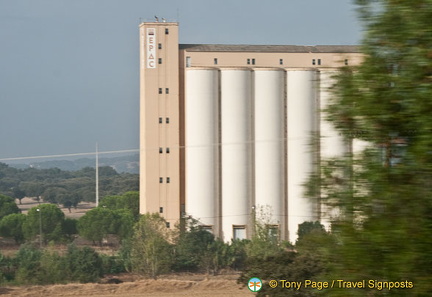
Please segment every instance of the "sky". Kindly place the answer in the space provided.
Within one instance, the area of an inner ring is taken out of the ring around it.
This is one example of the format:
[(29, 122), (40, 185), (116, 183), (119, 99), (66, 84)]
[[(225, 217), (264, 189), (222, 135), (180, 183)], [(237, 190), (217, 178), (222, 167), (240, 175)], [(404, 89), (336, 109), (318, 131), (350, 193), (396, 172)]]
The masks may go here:
[(363, 34), (351, 0), (188, 0), (0, 0), (0, 163), (9, 158), (75, 154), (94, 152), (96, 144), (101, 152), (135, 150), (139, 148), (139, 42), (138, 27), (140, 22), (153, 21), (155, 16), (179, 23), (179, 42), (185, 44), (279, 44), (302, 45), (346, 45), (359, 44)]

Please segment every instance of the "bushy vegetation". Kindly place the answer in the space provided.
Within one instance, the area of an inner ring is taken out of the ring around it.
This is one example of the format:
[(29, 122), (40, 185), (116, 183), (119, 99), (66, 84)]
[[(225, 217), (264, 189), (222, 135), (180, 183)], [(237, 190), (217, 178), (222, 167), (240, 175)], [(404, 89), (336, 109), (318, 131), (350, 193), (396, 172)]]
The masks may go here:
[(102, 259), (94, 249), (88, 247), (80, 248), (70, 245), (65, 255), (61, 255), (57, 252), (49, 248), (43, 250), (38, 249), (31, 245), (23, 245), (13, 258), (0, 256), (0, 279), (3, 283), (8, 282), (12, 284), (48, 284), (72, 282), (79, 282), (83, 283), (96, 281), (103, 276), (104, 268), (109, 272), (109, 265), (104, 267)]
[(14, 239), (16, 243), (21, 243), (35, 241), (37, 239), (45, 245), (50, 242), (62, 243), (70, 241), (76, 232), (76, 220), (72, 219), (66, 219), (64, 214), (55, 204), (41, 204), (41, 205), (31, 208), (26, 215), (19, 213), (12, 213), (5, 216), (0, 220), (0, 236)]
[[(32, 197), (43, 200), (50, 203), (61, 204), (68, 208), (76, 207), (78, 203), (82, 201), (91, 202), (95, 201), (95, 169), (88, 167), (75, 171), (65, 171), (57, 168), (45, 169), (28, 168), (26, 169), (19, 169), (11, 167), (4, 163), (0, 163), (0, 193), (20, 200), (20, 204), (23, 197)], [(108, 166), (99, 167), (100, 196), (119, 195), (128, 191), (137, 191), (139, 186), (139, 178), (137, 174), (123, 173), (119, 174), (112, 168)], [(7, 209), (2, 207), (0, 209)], [(2, 213), (0, 211), (0, 218)]]
[[(184, 218), (174, 230), (167, 228), (167, 222), (158, 214), (134, 215), (137, 211), (138, 192), (128, 192), (123, 195), (103, 199), (100, 206), (89, 211), (78, 220), (66, 219), (58, 207), (52, 204), (43, 204), (30, 210), (28, 215), (18, 214), (9, 214), (0, 221), (0, 232), (5, 236), (13, 237), (18, 242), (26, 242), (14, 257), (5, 257), (0, 255), (0, 283), (21, 284), (45, 284), (75, 282), (94, 282), (105, 274), (113, 274), (125, 272), (132, 272), (154, 278), (162, 274), (173, 272), (199, 272), (215, 275), (225, 269), (232, 270), (242, 270), (242, 282), (251, 275), (258, 275), (262, 277), (281, 277), (290, 271), (290, 276), (300, 278), (306, 276), (310, 277), (323, 271), (327, 255), (316, 252), (327, 234), (319, 223), (305, 223), (299, 232), (300, 238), (296, 246), (305, 253), (294, 252), (290, 244), (280, 242), (262, 222), (256, 222), (255, 234), (251, 240), (233, 241), (228, 243), (216, 238), (191, 218)], [(66, 252), (61, 254), (55, 250), (55, 243), (69, 242), (72, 234), (77, 233), (99, 246), (108, 235), (117, 235), (122, 245), (114, 256), (99, 254), (90, 247), (80, 248), (70, 243)], [(309, 240), (314, 244), (312, 248), (307, 242), (308, 234), (320, 235), (314, 237), (319, 243)], [(42, 239), (43, 249), (39, 248), (39, 239)], [(42, 237), (37, 240), (42, 227)]]

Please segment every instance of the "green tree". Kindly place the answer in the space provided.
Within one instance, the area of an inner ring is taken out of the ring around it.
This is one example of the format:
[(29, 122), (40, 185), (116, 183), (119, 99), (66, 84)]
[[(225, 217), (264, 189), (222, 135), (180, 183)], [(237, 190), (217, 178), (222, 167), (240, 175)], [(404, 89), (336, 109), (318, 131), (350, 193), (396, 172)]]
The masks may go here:
[(42, 195), (44, 201), (46, 202), (58, 204), (61, 200), (61, 196), (68, 194), (66, 189), (61, 187), (56, 186), (54, 187), (50, 187), (46, 188)]
[(47, 284), (64, 283), (69, 281), (68, 276), (68, 272), (67, 268), (68, 268), (64, 257), (60, 256), (58, 252), (54, 250), (49, 249), (45, 249), (42, 253), (40, 260), (40, 264), (39, 269), (36, 274), (38, 275), (37, 284)]
[[(335, 276), (346, 276), (352, 280), (367, 279), (388, 281), (409, 280), (416, 285), (410, 290), (392, 290), (389, 294), (397, 296), (428, 296), (432, 288), (432, 215), (432, 187), (430, 181), (432, 177), (431, 131), (432, 89), (432, 0), (403, 1), (385, 0), (358, 0), (359, 9), (366, 28), (362, 49), (364, 55), (363, 64), (353, 69), (347, 68), (342, 71), (334, 88), (334, 100), (327, 110), (328, 117), (346, 138), (347, 143), (351, 144), (354, 139), (367, 140), (370, 145), (362, 154), (351, 155), (339, 160), (323, 160), (320, 184), (321, 192), (330, 207), (336, 207), (341, 214), (333, 223), (333, 231), (339, 243), (334, 251), (339, 255), (337, 265), (333, 266)], [(365, 296), (365, 291), (331, 290), (328, 296)]]
[(245, 285), (250, 278), (258, 276), (265, 281), (263, 288), (259, 292), (257, 296), (297, 296), (302, 297), (317, 296), (323, 293), (315, 289), (305, 288), (303, 287), (299, 290), (292, 288), (286, 288), (282, 287), (279, 281), (277, 288), (271, 288), (266, 282), (270, 280), (287, 280), (301, 283), (304, 285), (305, 280), (312, 280), (317, 281), (326, 276), (333, 262), (337, 261), (337, 256), (332, 251), (335, 246), (334, 236), (326, 232), (319, 222), (305, 222), (299, 226), (298, 234), (302, 234), (297, 241), (295, 247), (288, 247), (277, 250), (273, 250), (272, 253), (256, 254), (247, 258), (239, 282)]
[(30, 245), (23, 245), (16, 254), (15, 257), (17, 268), (15, 275), (15, 279), (17, 283), (22, 284), (35, 284), (39, 283), (41, 267), (41, 263), (42, 251)]
[(0, 253), (0, 284), (3, 284), (14, 280), (15, 276), (15, 273), (17, 268), (14, 259), (7, 257)]
[[(25, 238), (29, 240), (33, 239), (37, 236), (42, 235), (42, 239), (45, 244), (50, 241), (59, 241), (63, 239), (64, 234), (63, 229), (63, 225), (65, 217), (63, 212), (54, 204), (42, 204), (32, 208), (28, 212), (27, 218), (23, 224), (23, 229)], [(39, 232), (42, 231), (42, 234)]]
[(65, 234), (68, 238), (72, 238), (74, 236), (72, 235), (78, 234), (78, 230), (77, 225), (78, 225), (78, 221), (77, 219), (69, 218), (65, 218), (64, 222), (63, 223), (63, 230)]
[(22, 200), (25, 196), (25, 192), (18, 186), (16, 186), (12, 188), (12, 194), (11, 192), (12, 197), (18, 199), (20, 205), (22, 204)]
[(266, 206), (258, 208), (254, 211), (253, 215), (254, 219), (253, 230), (253, 234), (251, 239), (249, 243), (247, 244), (246, 249), (248, 257), (266, 257), (269, 255), (274, 255), (284, 247), (280, 243), (277, 231), (271, 223), (271, 216), (272, 218), (271, 210)]
[(208, 274), (217, 275), (222, 268), (228, 268), (232, 264), (233, 258), (232, 251), (229, 244), (224, 242), (219, 239), (217, 239), (212, 242), (208, 244), (202, 252), (199, 259), (200, 259), (199, 266), (202, 269)]
[(34, 197), (39, 201), (45, 189), (45, 185), (41, 182), (31, 181), (26, 181), (21, 183), (21, 187), (25, 193), (26, 196), (30, 197)]
[(132, 240), (131, 258), (133, 271), (152, 277), (156, 279), (158, 275), (168, 272), (173, 262), (173, 252), (172, 247), (168, 240), (170, 236), (169, 230), (166, 226), (166, 221), (156, 213), (154, 214), (146, 214), (141, 216), (140, 220), (136, 223)]
[(103, 276), (103, 265), (101, 257), (97, 253), (94, 249), (87, 247), (82, 248), (78, 248), (73, 244), (68, 246), (68, 250), (65, 256), (65, 260), (66, 272), (68, 274), (67, 279), (74, 281), (78, 281), (82, 283), (93, 282), (97, 281), (101, 277)]
[(214, 235), (209, 232), (199, 225), (196, 220), (188, 218), (182, 223), (187, 226), (181, 225), (177, 226), (177, 235), (175, 241), (175, 261), (173, 268), (177, 271), (197, 271), (199, 267), (203, 264), (202, 258), (205, 251), (211, 247), (215, 240)]
[(133, 235), (134, 218), (130, 210), (126, 209), (119, 209), (113, 211), (114, 220), (113, 223), (113, 233), (119, 236), (120, 240), (127, 239), (128, 239)]
[(139, 218), (139, 191), (130, 191), (120, 195), (106, 196), (100, 201), (99, 205), (113, 210), (124, 209), (130, 210), (136, 220)]
[(17, 213), (21, 212), (20, 211), (13, 198), (10, 197), (5, 195), (0, 194), (0, 219), (10, 214)]
[(17, 243), (21, 243), (25, 240), (24, 239), (23, 225), (27, 217), (23, 214), (9, 214), (1, 219), (0, 224), (0, 235), (4, 237), (10, 238), (14, 238), (14, 239)]
[(99, 243), (99, 245), (102, 245), (102, 240), (107, 237), (107, 235), (115, 232), (115, 218), (114, 214), (112, 210), (101, 207), (97, 207), (89, 211), (83, 216), (79, 219), (78, 224), (78, 231), (80, 235), (89, 240), (91, 240), (95, 243)]
[(318, 221), (313, 222), (307, 221), (308, 222), (304, 222), (301, 224), (299, 226), (297, 234), (298, 234), (298, 238), (297, 241), (301, 240), (304, 236), (314, 232), (324, 232), (325, 230), (324, 226)]

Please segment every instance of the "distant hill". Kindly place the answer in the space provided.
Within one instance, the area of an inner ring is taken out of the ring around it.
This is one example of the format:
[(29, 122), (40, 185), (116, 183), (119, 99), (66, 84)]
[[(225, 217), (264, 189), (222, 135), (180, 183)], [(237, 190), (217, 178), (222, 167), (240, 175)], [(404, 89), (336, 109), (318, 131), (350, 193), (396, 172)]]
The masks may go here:
[[(37, 162), (17, 163), (9, 163), (8, 165), (15, 168), (22, 169), (28, 168), (30, 167), (40, 169), (58, 168), (62, 170), (69, 171), (76, 171), (86, 167), (95, 167), (95, 158), (82, 158), (74, 160), (50, 160)], [(116, 157), (99, 157), (99, 166), (109, 166), (115, 169), (119, 173), (126, 173), (139, 174), (139, 154), (133, 154), (131, 155), (122, 156)]]

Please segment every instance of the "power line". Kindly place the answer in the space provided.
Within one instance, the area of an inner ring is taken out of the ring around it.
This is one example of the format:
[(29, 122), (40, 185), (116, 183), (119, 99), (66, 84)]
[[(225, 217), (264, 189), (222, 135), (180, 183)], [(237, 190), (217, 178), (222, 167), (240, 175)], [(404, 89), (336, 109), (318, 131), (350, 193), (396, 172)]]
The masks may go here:
[[(295, 141), (302, 140), (306, 139), (311, 140), (313, 136), (305, 137), (285, 137), (277, 139), (261, 140), (254, 140), (234, 142), (217, 142), (210, 144), (205, 144), (201, 145), (199, 144), (193, 145), (189, 145), (179, 146), (181, 145), (174, 146), (170, 146), (171, 148), (176, 149), (199, 148), (222, 146), (232, 146), (248, 144), (253, 144), (276, 143), (281, 143), (285, 141)], [(44, 155), (34, 156), (16, 157), (0, 158), (0, 161), (7, 161), (24, 160), (39, 159), (80, 156), (86, 156), (95, 155), (95, 152), (87, 152), (85, 153), (72, 153), (66, 154)], [(124, 150), (108, 151), (99, 151), (99, 154), (129, 153), (135, 152), (155, 150), (159, 150), (159, 147), (153, 147), (155, 148), (133, 149)]]
[[(64, 157), (83, 156), (94, 155), (97, 153), (93, 152), (89, 152), (87, 153), (74, 153), (66, 154), (46, 155), (34, 156), (20, 157), (2, 158), (0, 161), (4, 161), (23, 160), (35, 159), (54, 158)], [(125, 150), (109, 151), (97, 152), (100, 154), (124, 153), (137, 152), (139, 152), (139, 149), (128, 149), (130, 150)]]

